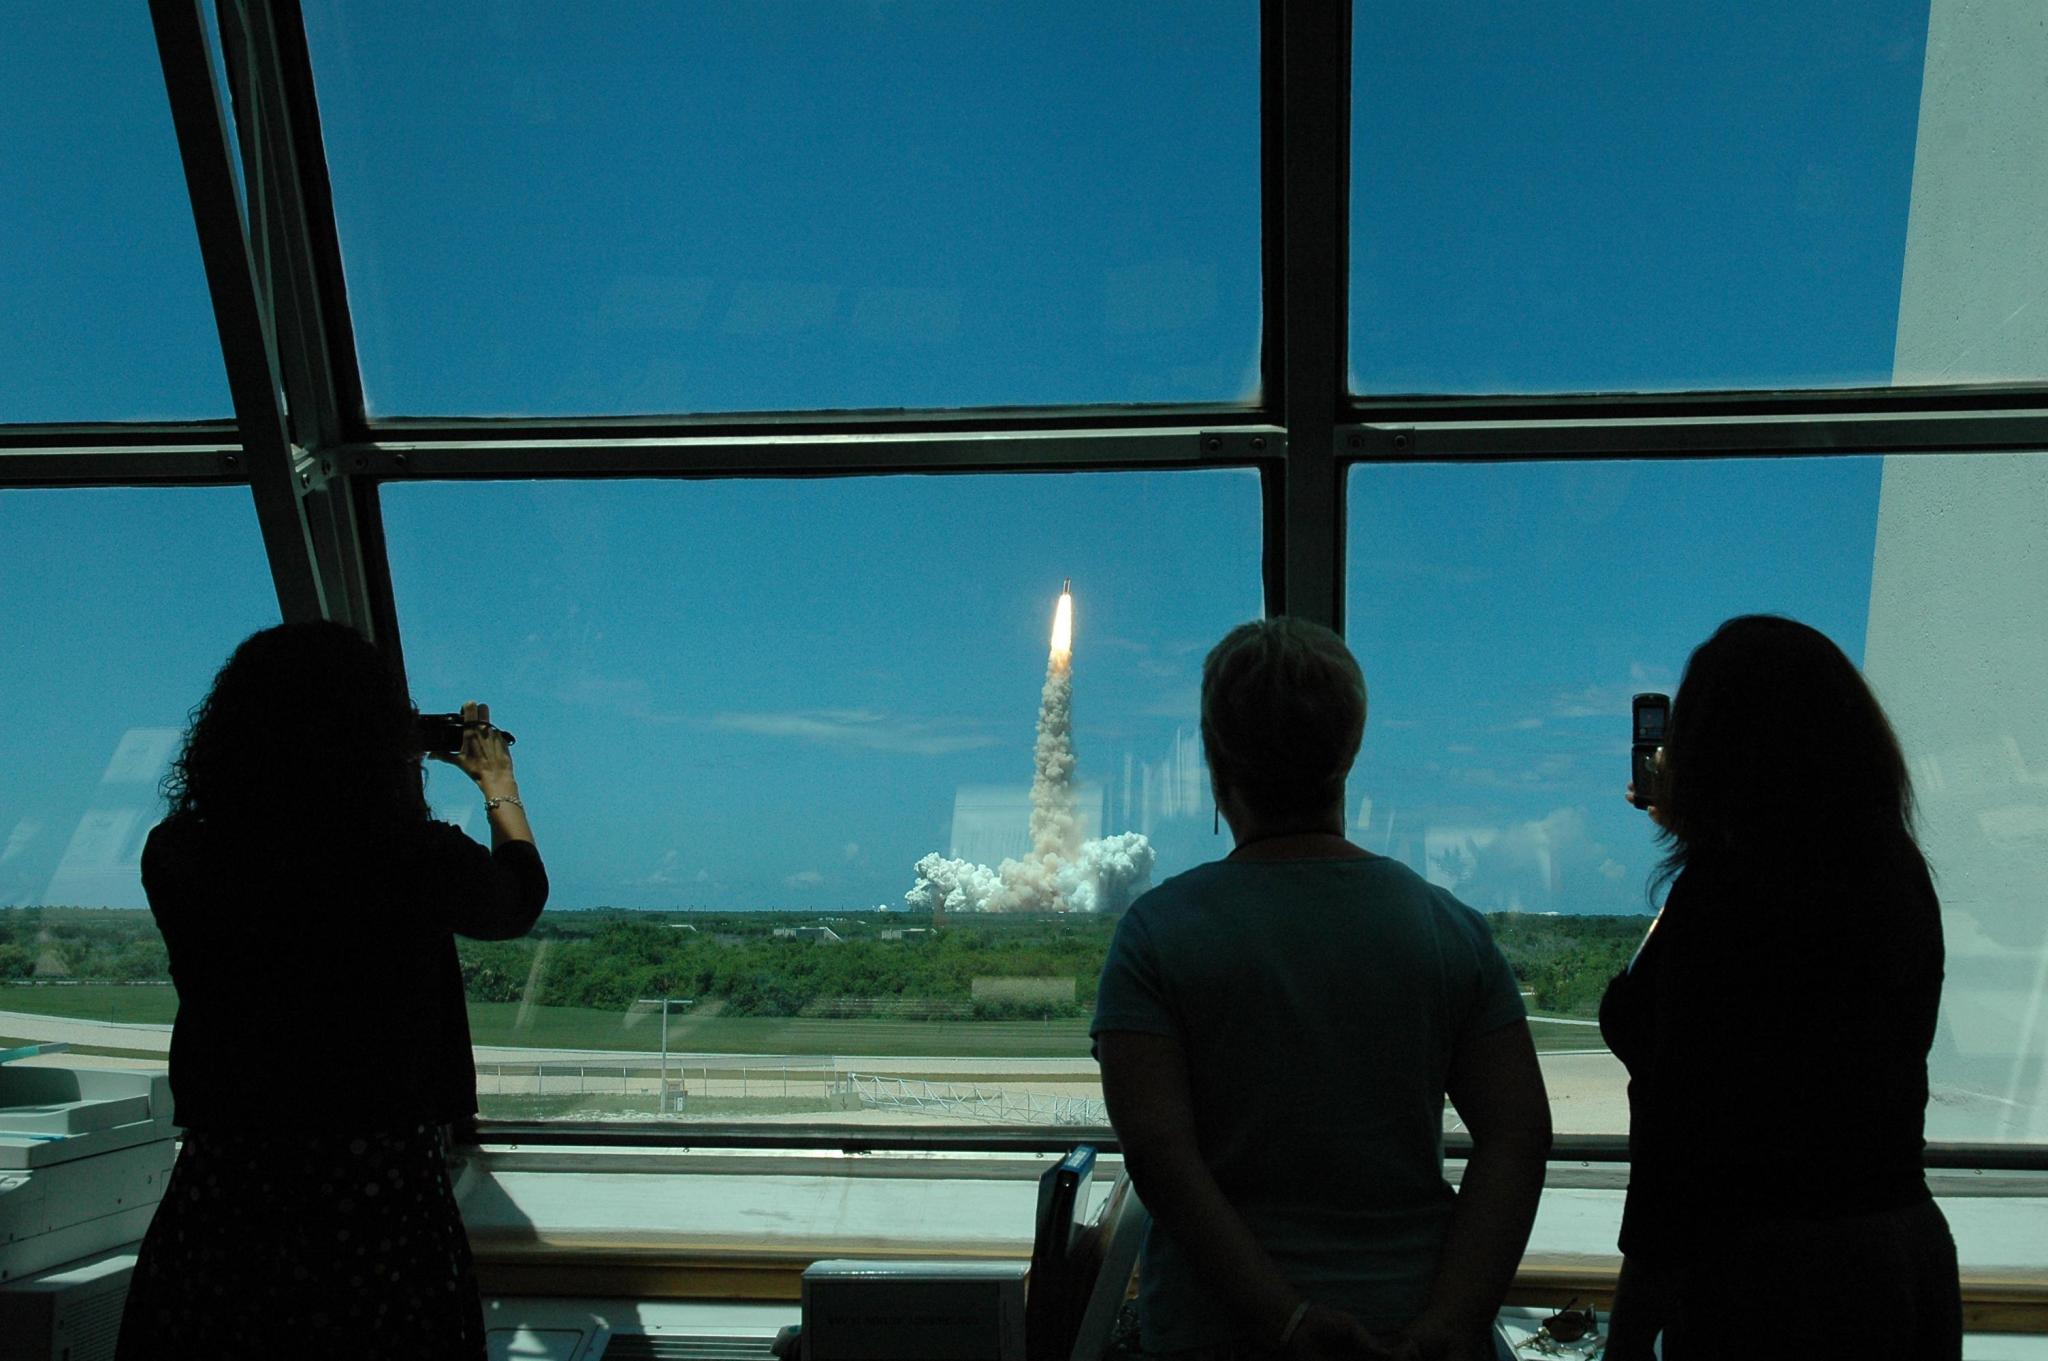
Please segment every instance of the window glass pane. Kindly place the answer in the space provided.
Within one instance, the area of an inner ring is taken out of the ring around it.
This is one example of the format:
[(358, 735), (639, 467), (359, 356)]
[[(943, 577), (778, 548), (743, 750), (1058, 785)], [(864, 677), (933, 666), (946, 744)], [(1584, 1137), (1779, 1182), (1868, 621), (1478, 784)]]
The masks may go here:
[(148, 9), (142, 2), (78, 5), (55, 0), (27, 0), (0, 8), (0, 219), (0, 313), (11, 320), (0, 332), (0, 423), (222, 418), (233, 414)]
[(1245, 400), (1256, 384), (1260, 315), (1258, 16), (1251, 0), (1159, 7), (1141, 3), (976, 5), (514, 4), (456, 8), (317, 0), (304, 6), (367, 400), (375, 415), (544, 415)]
[(1863, 4), (1601, 5), (1599, 9), (1403, 2), (1355, 7), (1350, 386), (1359, 394), (1614, 391), (2033, 381), (2048, 377), (2048, 324), (2039, 302), (2048, 281), (2048, 189), (2038, 171), (2048, 146), (2048, 95), (2039, 84), (2048, 38), (2030, 7), (1891, 0)]
[(2048, 509), (2048, 459), (2033, 455), (1354, 467), (1350, 475), (1349, 634), (1371, 687), (1372, 711), (1351, 791), (1355, 830), (1369, 848), (1404, 859), (1493, 918), (1531, 997), (1540, 1047), (1557, 1052), (1544, 1061), (1561, 1130), (1617, 1133), (1627, 1125), (1622, 1071), (1589, 1024), (1607, 979), (1629, 959), (1648, 921), (1650, 875), (1661, 852), (1646, 816), (1626, 805), (1632, 692), (1674, 691), (1689, 653), (1729, 616), (1784, 612), (1825, 632), (1865, 669), (1898, 732), (1916, 783), (1923, 841), (1942, 901), (1948, 965), (1926, 1128), (1931, 1139), (2047, 1139), (2048, 943), (2038, 905), (2048, 878), (2048, 810), (2038, 792), (2048, 766), (2048, 726), (2034, 701), (2048, 648), (2033, 584), (2048, 567), (2037, 529)]
[[(279, 617), (248, 492), (240, 488), (0, 491), (0, 689), (10, 717), (0, 728), (0, 965), (0, 1041), (65, 1040), (162, 1064), (176, 1007), (160, 942), (141, 890), (139, 861), (144, 839), (165, 810), (159, 787), (188, 719), (236, 642)], [(142, 1030), (79, 1029), (80, 1021), (141, 1022)]]
[[(1080, 837), (1056, 904), (1010, 880), (1013, 906), (1110, 909), (1145, 881), (1128, 871), (1152, 856), (1151, 882), (1218, 855), (1197, 731), (1199, 666), (1208, 646), (1260, 606), (1260, 493), (1256, 473), (1238, 471), (780, 481), (389, 485), (383, 504), (413, 697), (428, 711), (480, 698), (518, 738), (519, 779), (554, 886), (535, 940), (463, 946), (486, 1115), (603, 1118), (653, 1114), (663, 1033), (657, 997), (694, 998), (668, 1021), (671, 1091), (685, 1117), (873, 1118), (930, 1121), (1101, 1119), (1086, 1022), (1115, 912), (974, 912), (982, 878), (965, 866), (931, 866), (928, 881), (963, 891), (935, 930), (929, 899), (909, 901), (926, 855), (993, 868), (1030, 850), (1034, 753), (1056, 596), (1070, 575), (1074, 594), (1071, 708)], [(429, 786), (436, 807), (481, 837), (481, 801), (463, 779), (437, 767)]]

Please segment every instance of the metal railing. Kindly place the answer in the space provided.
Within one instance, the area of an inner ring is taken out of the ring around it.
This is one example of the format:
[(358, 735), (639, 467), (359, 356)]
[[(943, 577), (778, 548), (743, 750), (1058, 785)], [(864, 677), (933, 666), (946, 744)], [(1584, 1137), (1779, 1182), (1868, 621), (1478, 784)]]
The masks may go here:
[(847, 1090), (862, 1108), (943, 1115), (952, 1118), (1011, 1125), (1103, 1126), (1109, 1122), (1102, 1099), (1061, 1095), (1019, 1094), (977, 1086), (847, 1072), (843, 1079)]

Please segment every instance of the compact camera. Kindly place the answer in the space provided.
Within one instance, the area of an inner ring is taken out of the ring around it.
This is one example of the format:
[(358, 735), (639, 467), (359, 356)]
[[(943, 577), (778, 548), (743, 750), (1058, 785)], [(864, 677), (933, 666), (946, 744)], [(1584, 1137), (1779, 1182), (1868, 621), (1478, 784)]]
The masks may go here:
[(1647, 692), (1634, 695), (1632, 701), (1631, 779), (1634, 787), (1633, 805), (1645, 810), (1658, 800), (1659, 767), (1657, 758), (1663, 744), (1669, 717), (1670, 697), (1661, 693)]
[[(415, 739), (422, 753), (454, 754), (460, 751), (465, 724), (460, 713), (418, 714), (415, 726)], [(511, 733), (502, 729), (497, 729), (509, 747), (517, 740)]]

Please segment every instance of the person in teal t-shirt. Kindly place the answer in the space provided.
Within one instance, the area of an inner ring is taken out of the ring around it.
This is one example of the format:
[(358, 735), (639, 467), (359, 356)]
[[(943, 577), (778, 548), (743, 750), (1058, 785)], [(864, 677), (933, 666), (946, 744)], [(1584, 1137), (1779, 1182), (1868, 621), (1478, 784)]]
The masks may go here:
[[(1367, 696), (1357, 663), (1332, 631), (1281, 617), (1238, 627), (1211, 652), (1203, 668), (1202, 733), (1218, 807), (1236, 838), (1232, 855), (1173, 878), (1141, 897), (1119, 925), (1102, 974), (1093, 1026), (1110, 1115), (1137, 1190), (1154, 1217), (1140, 1269), (1141, 1342), (1145, 1352), (1203, 1357), (1492, 1357), (1490, 1327), (1528, 1240), (1550, 1140), (1548, 1105), (1519, 993), (1482, 917), (1398, 862), (1369, 854), (1344, 839), (1344, 783), (1362, 738)], [(1443, 1180), (1443, 1102), (1448, 1093), (1475, 1144), (1458, 1193)]]

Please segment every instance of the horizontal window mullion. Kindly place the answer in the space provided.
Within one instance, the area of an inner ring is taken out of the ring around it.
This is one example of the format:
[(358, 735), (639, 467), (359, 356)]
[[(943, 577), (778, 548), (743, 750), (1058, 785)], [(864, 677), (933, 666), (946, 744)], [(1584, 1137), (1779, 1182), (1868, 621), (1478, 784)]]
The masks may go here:
[(246, 463), (237, 444), (201, 446), (163, 445), (126, 448), (49, 448), (0, 451), (0, 486), (153, 485), (236, 484), (248, 482)]
[(1579, 419), (1520, 421), (1455, 420), (1344, 425), (1335, 432), (1340, 457), (1359, 461), (1569, 459), (1915, 453), (2031, 451), (2048, 445), (2048, 409), (1974, 413), (1931, 412), (1796, 416), (1671, 417), (1635, 420)]
[(1284, 455), (1285, 436), (1277, 426), (1231, 428), (801, 436), (785, 435), (697, 438), (580, 438), (440, 440), (377, 440), (341, 446), (330, 452), (338, 469), (387, 478), (420, 477), (734, 476), (1231, 466), (1269, 461)]

